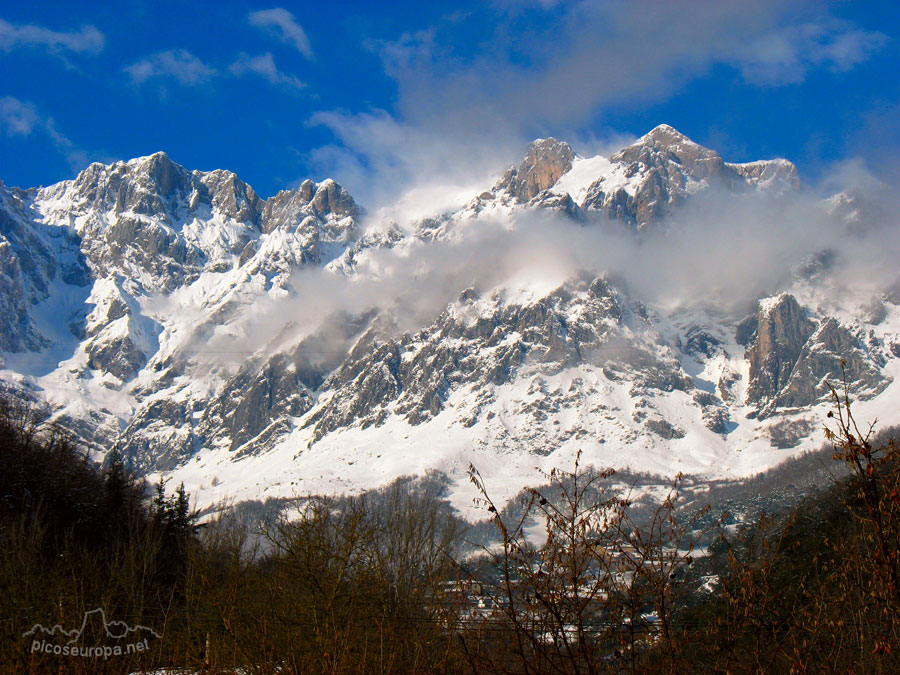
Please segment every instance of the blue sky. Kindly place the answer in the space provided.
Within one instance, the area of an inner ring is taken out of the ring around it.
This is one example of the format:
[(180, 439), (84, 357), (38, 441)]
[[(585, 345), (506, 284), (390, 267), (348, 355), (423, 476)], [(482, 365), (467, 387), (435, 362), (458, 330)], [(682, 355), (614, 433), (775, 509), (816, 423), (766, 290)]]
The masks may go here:
[(0, 177), (7, 185), (33, 186), (69, 178), (91, 161), (113, 161), (164, 150), (189, 169), (231, 168), (265, 197), (307, 178), (335, 177), (366, 205), (388, 203), (411, 184), (467, 185), (520, 158), (529, 139), (551, 135), (567, 140), (582, 154), (609, 149), (665, 121), (734, 162), (781, 156), (796, 161), (804, 178), (817, 182), (841, 161), (853, 159), (882, 174), (895, 173), (900, 138), (900, 2), (736, 2), (705, 0), (642, 2), (570, 2), (501, 0), (450, 4), (412, 2), (259, 4), (160, 0), (152, 3), (0, 3)]

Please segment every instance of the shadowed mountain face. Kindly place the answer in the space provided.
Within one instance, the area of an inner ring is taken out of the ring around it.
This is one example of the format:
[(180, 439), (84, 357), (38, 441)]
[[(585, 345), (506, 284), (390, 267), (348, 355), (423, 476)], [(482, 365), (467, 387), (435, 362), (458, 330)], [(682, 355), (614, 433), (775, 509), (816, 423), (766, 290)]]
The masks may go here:
[[(581, 448), (602, 462), (699, 471), (752, 470), (754, 462), (737, 453), (752, 445), (769, 465), (777, 448), (801, 448), (810, 434), (809, 410), (828, 402), (829, 386), (846, 371), (855, 395), (874, 402), (892, 396), (892, 371), (900, 350), (900, 312), (889, 289), (866, 305), (831, 314), (802, 284), (759, 302), (744, 322), (708, 307), (660, 311), (603, 270), (572, 270), (557, 284), (519, 277), (490, 288), (453, 288), (452, 299), (411, 327), (405, 299), (363, 296), (368, 284), (389, 274), (394, 260), (408, 260), (484, 226), (485, 217), (503, 221), (510, 244), (516, 243), (518, 218), (566, 216), (579, 227), (601, 227), (611, 219), (639, 232), (662, 224), (694, 195), (711, 190), (776, 198), (799, 189), (796, 168), (784, 159), (733, 165), (664, 124), (610, 157), (579, 157), (567, 143), (551, 138), (532, 142), (522, 161), (460, 210), (410, 224), (369, 221), (348, 192), (333, 180), (309, 181), (264, 200), (230, 171), (188, 171), (163, 153), (109, 165), (93, 164), (72, 180), (37, 190), (0, 187), (0, 343), (7, 382), (47, 399), (59, 420), (90, 444), (116, 444), (143, 470), (199, 471), (198, 487), (221, 484), (217, 473), (229, 474), (236, 488), (253, 479), (261, 493), (280, 481), (279, 472), (305, 472), (308, 489), (353, 488), (352, 477), (333, 484), (313, 457), (355, 448), (347, 466), (365, 467), (364, 480), (465, 465), (468, 452), (506, 452), (512, 458), (553, 455)], [(828, 202), (834, 215), (859, 228), (859, 199), (844, 195)], [(270, 462), (272, 476), (235, 469), (251, 459)], [(404, 291), (432, 278), (423, 261)], [(828, 270), (825, 254), (803, 278)], [(774, 437), (770, 427), (786, 424), (794, 431)]]

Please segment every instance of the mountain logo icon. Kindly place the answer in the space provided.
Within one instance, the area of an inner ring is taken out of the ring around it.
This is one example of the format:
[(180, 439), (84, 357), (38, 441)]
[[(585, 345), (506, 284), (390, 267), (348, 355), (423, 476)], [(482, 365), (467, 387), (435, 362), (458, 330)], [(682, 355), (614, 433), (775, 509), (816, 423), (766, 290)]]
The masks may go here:
[[(86, 611), (79, 626), (68, 630), (58, 623), (49, 628), (39, 624), (34, 624), (31, 629), (23, 633), (22, 637), (32, 639), (31, 651), (56, 655), (76, 655), (108, 658), (112, 656), (144, 652), (150, 648), (149, 641), (151, 637), (159, 639), (163, 636), (150, 627), (138, 624), (132, 626), (122, 621), (108, 620), (105, 612), (101, 607)], [(104, 639), (118, 641), (114, 646), (82, 646), (87, 641), (95, 641)]]

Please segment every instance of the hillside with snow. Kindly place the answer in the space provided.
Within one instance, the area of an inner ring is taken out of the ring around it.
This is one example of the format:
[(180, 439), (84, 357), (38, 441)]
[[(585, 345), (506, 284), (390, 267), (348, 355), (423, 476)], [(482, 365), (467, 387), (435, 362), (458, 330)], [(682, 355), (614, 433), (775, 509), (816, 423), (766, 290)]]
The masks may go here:
[(451, 476), (451, 501), (463, 510), (472, 498), (465, 471), (471, 462), (507, 498), (538, 479), (537, 470), (569, 465), (579, 449), (588, 462), (670, 476), (680, 472), (713, 478), (748, 476), (819, 444), (830, 391), (846, 370), (860, 419), (892, 421), (900, 396), (900, 296), (896, 268), (897, 221), (851, 190), (832, 195), (814, 194), (800, 182), (794, 165), (783, 159), (734, 164), (664, 124), (610, 156), (580, 157), (567, 143), (547, 138), (531, 143), (524, 159), (457, 208), (401, 221), (367, 213), (333, 180), (305, 183), (264, 200), (230, 171), (188, 171), (162, 153), (110, 165), (93, 164), (72, 180), (39, 189), (0, 188), (0, 377), (13, 395), (33, 401), (100, 455), (116, 446), (142, 474), (171, 476), (207, 507), (215, 502), (365, 490), (404, 475), (439, 471)]

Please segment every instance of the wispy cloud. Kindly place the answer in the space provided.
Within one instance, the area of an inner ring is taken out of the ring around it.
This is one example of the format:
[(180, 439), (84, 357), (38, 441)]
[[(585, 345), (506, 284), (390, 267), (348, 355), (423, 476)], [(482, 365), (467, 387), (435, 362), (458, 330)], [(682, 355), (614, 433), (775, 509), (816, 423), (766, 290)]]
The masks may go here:
[(43, 134), (50, 142), (65, 158), (72, 169), (77, 171), (85, 167), (91, 159), (91, 153), (79, 148), (66, 136), (59, 131), (53, 118), (41, 114), (33, 103), (8, 96), (0, 98), (0, 132), (8, 136), (30, 137), (33, 133)]
[(158, 86), (161, 97), (165, 98), (168, 93), (168, 84), (175, 84), (186, 87), (194, 87), (206, 85), (218, 78), (225, 76), (239, 78), (248, 75), (258, 76), (274, 86), (288, 91), (297, 92), (306, 87), (305, 83), (296, 77), (279, 69), (271, 53), (254, 56), (241, 52), (235, 61), (221, 71), (215, 67), (206, 63), (190, 52), (184, 49), (173, 49), (151, 55), (123, 69), (136, 86), (153, 83)]
[(8, 96), (0, 99), (0, 127), (5, 135), (27, 137), (32, 133), (38, 121), (37, 111), (33, 105)]
[(103, 50), (105, 43), (105, 38), (102, 32), (92, 25), (87, 25), (73, 31), (58, 31), (32, 24), (16, 25), (0, 19), (0, 50), (9, 51), (19, 48), (31, 48), (42, 49), (53, 54), (59, 54), (66, 52), (94, 55), (98, 54)]
[(296, 77), (279, 70), (271, 53), (266, 53), (262, 55), (252, 57), (245, 53), (241, 53), (238, 59), (227, 68), (231, 74), (237, 77), (241, 77), (248, 74), (258, 75), (273, 85), (297, 91), (305, 88), (306, 84)]
[(254, 26), (266, 31), (283, 42), (293, 46), (308, 59), (312, 60), (314, 56), (309, 39), (305, 31), (296, 21), (292, 13), (282, 7), (252, 12), (248, 15), (249, 22)]
[(140, 60), (124, 69), (134, 84), (140, 85), (151, 80), (157, 80), (163, 82), (172, 82), (185, 86), (196, 86), (207, 83), (217, 74), (216, 69), (206, 64), (190, 52), (184, 49), (173, 49), (157, 53)]
[(888, 42), (887, 36), (879, 32), (862, 31), (845, 22), (824, 20), (790, 27), (765, 34), (745, 46), (738, 47), (734, 61), (747, 81), (756, 84), (766, 86), (780, 86), (802, 82), (810, 71), (819, 67), (828, 67), (835, 71), (844, 72), (867, 60)]
[[(645, 105), (666, 100), (691, 81), (719, 66), (733, 67), (736, 79), (758, 86), (782, 86), (805, 79), (815, 69), (847, 70), (866, 60), (887, 38), (831, 17), (824, 7), (764, 0), (753, 4), (718, 0), (685, 0), (681, 2), (590, 2), (559, 3), (525, 33), (514, 29), (503, 16), (481, 50), (468, 58), (452, 47), (468, 26), (457, 17), (372, 45), (398, 89), (397, 103), (391, 111), (324, 111), (311, 120), (332, 129), (337, 142), (312, 153), (321, 171), (343, 178), (350, 188), (364, 198), (422, 181), (459, 181), (489, 166), (484, 160), (514, 162), (526, 142), (538, 136), (576, 129), (608, 108)], [(482, 21), (483, 15), (465, 20)]]
[(826, 16), (803, 17), (802, 22), (788, 13), (782, 3), (766, 0), (752, 4), (716, 0), (686, 0), (680, 3), (631, 2), (625, 3), (578, 3), (547, 20), (547, 25), (528, 38), (527, 58), (522, 58), (523, 47), (514, 36), (498, 34), (494, 49), (486, 50), (467, 63), (461, 62), (445, 44), (456, 33), (432, 29), (404, 35), (395, 41), (381, 43), (378, 48), (388, 74), (399, 82), (402, 113), (421, 111), (421, 116), (475, 106), (501, 116), (515, 124), (578, 123), (602, 106), (665, 100), (686, 82), (705, 73), (716, 64), (732, 64), (757, 83), (775, 84), (800, 81), (814, 68), (824, 66), (846, 70), (866, 59), (886, 39), (882, 34), (864, 31)]
[[(458, 226), (451, 236), (430, 241), (412, 239), (397, 247), (368, 249), (355, 260), (361, 273), (349, 278), (324, 268), (304, 267), (292, 275), (290, 296), (266, 296), (230, 325), (230, 330), (203, 341), (202, 349), (223, 354), (298, 343), (298, 336), (344, 313), (358, 316), (374, 308), (392, 317), (398, 330), (414, 332), (427, 325), (467, 287), (481, 293), (541, 286), (547, 291), (583, 274), (608, 275), (618, 289), (658, 310), (668, 312), (677, 308), (714, 307), (739, 319), (754, 311), (756, 300), (795, 283), (804, 265), (828, 251), (834, 261), (816, 274), (817, 289), (851, 289), (862, 298), (875, 296), (896, 279), (896, 260), (900, 250), (895, 221), (897, 198), (858, 165), (843, 167), (836, 178), (842, 188), (868, 183), (876, 213), (885, 215), (871, 220), (868, 231), (849, 236), (846, 222), (827, 212), (817, 192), (793, 191), (776, 196), (759, 191), (735, 193), (720, 185), (697, 194), (664, 225), (640, 233), (597, 214), (586, 222), (579, 222), (547, 209), (524, 210), (509, 216), (491, 215), (490, 210), (477, 217), (477, 226)], [(336, 336), (334, 346), (340, 350), (343, 338)], [(292, 328), (286, 328), (284, 317), (291, 316)]]

